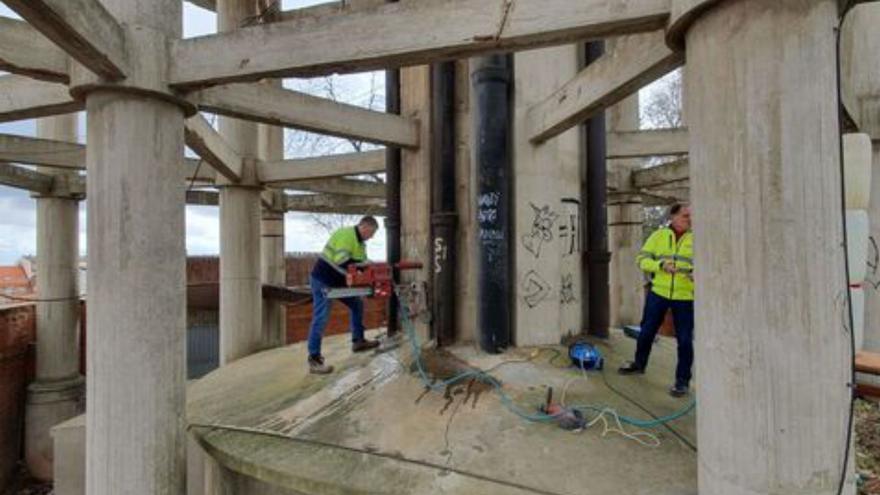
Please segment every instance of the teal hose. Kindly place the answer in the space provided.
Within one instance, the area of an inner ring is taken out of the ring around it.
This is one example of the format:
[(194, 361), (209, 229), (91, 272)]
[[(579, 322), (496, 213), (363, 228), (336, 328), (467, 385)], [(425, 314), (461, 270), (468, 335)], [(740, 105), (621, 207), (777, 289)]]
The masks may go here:
[[(481, 370), (474, 369), (463, 372), (438, 382), (432, 381), (426, 372), (422, 363), (421, 348), (414, 325), (409, 316), (408, 308), (403, 303), (403, 298), (398, 295), (399, 307), (399, 313), (410, 342), (416, 365), (422, 383), (428, 390), (441, 391), (449, 386), (467, 379), (473, 379), (492, 386), (498, 394), (504, 407), (517, 416), (527, 421), (534, 422), (546, 422), (555, 420), (559, 415), (552, 415), (539, 412), (531, 413), (524, 410), (514, 402), (512, 398), (504, 391), (500, 383), (496, 378)], [(689, 404), (680, 410), (669, 415), (655, 419), (647, 420), (618, 415), (619, 419), (624, 423), (638, 428), (654, 428), (682, 417), (690, 413), (695, 407), (697, 401), (691, 400)], [(599, 406), (578, 404), (571, 407), (581, 412), (593, 412), (599, 414), (610, 408)]]

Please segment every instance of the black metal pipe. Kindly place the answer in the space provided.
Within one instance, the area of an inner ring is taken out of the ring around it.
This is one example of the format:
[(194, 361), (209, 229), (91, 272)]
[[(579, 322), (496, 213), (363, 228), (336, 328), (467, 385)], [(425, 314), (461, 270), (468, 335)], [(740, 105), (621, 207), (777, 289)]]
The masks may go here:
[(478, 282), (480, 347), (486, 352), (499, 353), (511, 344), (512, 299), (511, 210), (512, 187), (511, 142), (511, 101), (512, 57), (508, 55), (493, 55), (472, 59), (472, 74), (474, 126), (474, 153), (478, 177), (477, 214), (479, 251)]
[[(401, 253), (401, 148), (388, 146), (386, 150), (385, 158), (386, 176), (386, 217), (385, 221), (386, 233), (386, 247), (387, 261), (393, 264), (400, 261)], [(400, 114), (400, 69), (391, 69), (385, 71), (386, 112), (390, 114)], [(393, 293), (388, 302), (387, 311), (387, 331), (389, 335), (394, 335), (399, 331), (398, 310), (398, 299)], [(393, 270), (393, 278), (396, 285), (400, 280), (399, 270)], [(391, 0), (391, 4), (397, 0)]]
[(431, 135), (431, 198), (432, 246), (433, 256), (431, 269), (432, 275), (432, 333), (436, 336), (438, 345), (447, 345), (455, 342), (455, 284), (457, 232), (456, 191), (455, 84), (456, 62), (444, 62), (431, 65), (432, 120)]
[[(609, 267), (611, 255), (609, 248), (607, 222), (607, 193), (606, 128), (605, 111), (595, 115), (585, 123), (586, 145), (586, 180), (582, 187), (582, 197), (586, 199), (586, 218), (587, 248), (582, 259), (582, 269), (587, 280), (586, 294), (582, 294), (582, 301), (589, 301), (588, 305), (582, 305), (584, 320), (588, 322), (587, 335), (605, 338), (609, 337), (610, 315)], [(589, 65), (599, 59), (604, 53), (604, 41), (596, 41), (585, 44), (585, 65)]]

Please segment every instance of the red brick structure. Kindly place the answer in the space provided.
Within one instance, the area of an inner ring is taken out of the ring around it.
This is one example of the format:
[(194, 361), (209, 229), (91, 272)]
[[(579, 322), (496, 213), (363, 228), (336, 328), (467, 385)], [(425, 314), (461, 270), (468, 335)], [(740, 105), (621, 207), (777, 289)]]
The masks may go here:
[(14, 304), (0, 308), (0, 431), (0, 488), (0, 492), (6, 487), (14, 474), (21, 455), (24, 421), (24, 408), (27, 387), (34, 375), (35, 309), (34, 304)]

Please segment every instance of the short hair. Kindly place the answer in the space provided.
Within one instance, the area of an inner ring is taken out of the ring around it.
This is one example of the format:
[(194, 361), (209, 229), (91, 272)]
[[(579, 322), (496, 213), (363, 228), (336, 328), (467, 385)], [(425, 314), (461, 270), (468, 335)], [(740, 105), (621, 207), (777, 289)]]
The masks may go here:
[(361, 218), (357, 225), (362, 226), (368, 226), (378, 231), (379, 225), (375, 217), (367, 215)]
[(670, 206), (668, 212), (668, 216), (671, 217), (676, 215), (684, 208), (689, 206), (689, 204), (687, 203), (680, 203), (676, 202)]

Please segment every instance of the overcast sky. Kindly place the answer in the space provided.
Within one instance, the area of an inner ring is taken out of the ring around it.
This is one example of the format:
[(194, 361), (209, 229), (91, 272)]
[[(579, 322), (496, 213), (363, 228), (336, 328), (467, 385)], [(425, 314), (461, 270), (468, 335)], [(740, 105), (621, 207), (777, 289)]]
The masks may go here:
[[(36, 244), (35, 219), (35, 203), (26, 192), (0, 185), (0, 265), (12, 264), (24, 254), (35, 254)], [(219, 228), (218, 211), (216, 207), (186, 206), (186, 244), (188, 254), (217, 254), (219, 250)], [(320, 251), (328, 235), (314, 223), (309, 214), (287, 213), (285, 222), (286, 232), (285, 247), (288, 252), (299, 251)], [(184, 37), (192, 37), (215, 33), (216, 15), (184, 2)], [(375, 81), (369, 74), (335, 77), (342, 99), (351, 104), (366, 105), (364, 96)], [(295, 144), (314, 136), (307, 133), (298, 133), (294, 136), (290, 130), (286, 130), (287, 157), (299, 157), (309, 153), (304, 147)], [(0, 132), (28, 136), (35, 136), (34, 120), (8, 123), (0, 123)], [(385, 259), (385, 234), (383, 228), (369, 244), (370, 259)], [(329, 0), (283, 0), (282, 5), (285, 10), (322, 3)], [(85, 231), (86, 213), (84, 201), (80, 207), (80, 250), (85, 255), (86, 246)], [(287, 80), (284, 85), (304, 92), (314, 89), (309, 81)], [(339, 152), (349, 151), (341, 148), (347, 143), (330, 139), (323, 143), (323, 149), (332, 148)], [(0, 2), (0, 16), (18, 17), (11, 11)], [(85, 142), (85, 123), (82, 114), (78, 140)], [(653, 87), (647, 87), (642, 94), (642, 100), (653, 92)]]
[[(27, 192), (0, 185), (0, 265), (14, 264), (22, 255), (34, 254), (36, 249), (35, 202)], [(188, 254), (217, 254), (219, 250), (219, 223), (217, 207), (186, 206), (186, 244)], [(299, 251), (320, 251), (328, 235), (316, 226), (308, 214), (288, 213), (285, 222), (286, 232), (285, 247), (288, 252)], [(216, 16), (210, 12), (184, 2), (184, 37), (192, 37), (215, 33)], [(0, 124), (0, 133), (35, 136), (35, 124), (33, 120)], [(357, 87), (369, 86), (369, 76), (364, 75), (344, 76), (341, 85), (352, 95), (351, 103), (359, 104)], [(385, 259), (385, 234), (383, 228), (368, 245), (370, 259)], [(80, 205), (80, 250), (83, 255), (86, 250), (85, 224), (86, 220), (85, 201)], [(284, 10), (323, 3), (327, 0), (283, 0)], [(19, 17), (0, 2), (0, 16)], [(85, 142), (85, 122), (81, 116), (79, 141)], [(304, 90), (309, 88), (291, 80), (288, 84)], [(294, 149), (288, 149), (288, 155), (293, 156), (301, 154)]]

